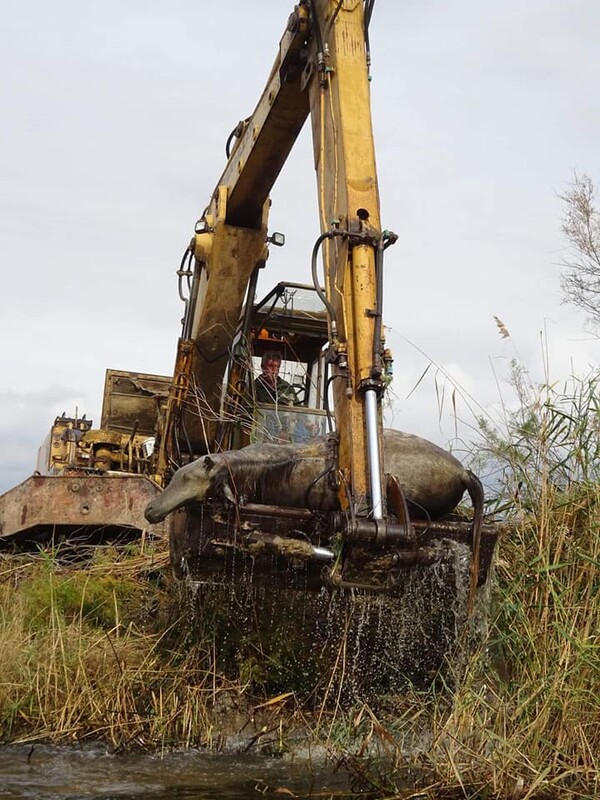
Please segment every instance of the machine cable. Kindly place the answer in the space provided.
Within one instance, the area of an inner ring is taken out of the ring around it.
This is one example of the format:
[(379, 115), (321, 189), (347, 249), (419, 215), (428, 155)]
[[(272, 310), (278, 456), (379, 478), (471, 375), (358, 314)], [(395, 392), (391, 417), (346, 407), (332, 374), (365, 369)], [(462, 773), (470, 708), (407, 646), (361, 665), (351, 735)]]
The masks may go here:
[(334, 424), (329, 403), (328, 393), (331, 383), (337, 378), (342, 378), (346, 379), (346, 376), (342, 373), (336, 373), (336, 374), (329, 376), (326, 381), (323, 399), (324, 409), (326, 412), (329, 430), (330, 433), (333, 433), (334, 429)]
[(398, 240), (398, 235), (393, 232), (388, 230), (384, 230), (381, 235), (377, 243), (375, 268), (376, 278), (376, 307), (374, 312), (375, 320), (375, 327), (373, 345), (373, 355), (372, 378), (378, 381), (381, 377), (382, 369), (382, 357), (381, 353), (382, 333), (383, 297), (383, 263), (384, 251)]
[(245, 129), (251, 118), (250, 116), (244, 120), (240, 120), (235, 127), (231, 132), (228, 137), (226, 141), (225, 151), (227, 159), (229, 159), (231, 155), (231, 145), (234, 139), (238, 139), (242, 136)]
[(326, 53), (328, 56), (328, 41), (330, 33), (336, 18), (343, 4), (344, 0), (338, 0), (338, 3), (331, 17), (327, 23), (326, 26), (323, 38), (323, 45)]
[(327, 310), (331, 328), (331, 337), (334, 342), (337, 338), (337, 324), (335, 312), (332, 305), (320, 285), (317, 273), (317, 262), (318, 252), (323, 242), (336, 236), (348, 236), (345, 231), (338, 229), (332, 229), (321, 234), (317, 239), (313, 248), (311, 258), (311, 272), (315, 291), (325, 306)]
[(365, 0), (364, 5), (364, 37), (365, 43), (366, 63), (369, 81), (371, 80), (371, 76), (370, 72), (371, 62), (370, 44), (369, 27), (375, 0)]
[(304, 503), (307, 508), (310, 508), (309, 502), (310, 494), (312, 490), (316, 485), (320, 481), (324, 478), (334, 470), (334, 465), (330, 465), (317, 476), (309, 485), (305, 493), (305, 503)]
[[(182, 322), (182, 338), (189, 338), (188, 334), (190, 310), (190, 302), (192, 290), (192, 285), (193, 272), (192, 268), (193, 250), (189, 244), (182, 257), (179, 268), (176, 273), (178, 277), (178, 295), (184, 305), (184, 312)], [(187, 285), (187, 295), (184, 291), (183, 281), (185, 278)]]

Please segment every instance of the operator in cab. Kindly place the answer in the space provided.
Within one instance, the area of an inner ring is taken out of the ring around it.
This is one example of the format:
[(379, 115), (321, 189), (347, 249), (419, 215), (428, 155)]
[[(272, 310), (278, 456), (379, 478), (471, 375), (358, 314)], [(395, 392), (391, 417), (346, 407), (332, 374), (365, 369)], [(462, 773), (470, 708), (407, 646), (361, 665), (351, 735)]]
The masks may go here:
[(278, 351), (272, 350), (265, 353), (261, 360), (261, 374), (255, 379), (255, 396), (256, 402), (290, 406), (299, 404), (295, 390), (289, 383), (279, 376), (282, 359), (281, 355)]
[(282, 361), (281, 355), (277, 350), (266, 351), (261, 360), (261, 372), (254, 382), (255, 399), (257, 403), (272, 406), (272, 410), (268, 410), (263, 406), (258, 413), (257, 421), (260, 420), (258, 437), (260, 441), (269, 441), (277, 443), (284, 443), (306, 441), (301, 435), (303, 420), (296, 420), (297, 415), (291, 412), (292, 407), (300, 404), (294, 387), (279, 375)]

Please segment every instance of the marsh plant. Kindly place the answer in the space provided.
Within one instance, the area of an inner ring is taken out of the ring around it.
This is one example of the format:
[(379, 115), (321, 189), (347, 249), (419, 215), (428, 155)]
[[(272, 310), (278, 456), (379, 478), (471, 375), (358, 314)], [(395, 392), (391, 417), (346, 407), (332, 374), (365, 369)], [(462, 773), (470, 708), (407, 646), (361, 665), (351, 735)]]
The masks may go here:
[(387, 700), (377, 715), (371, 707), (347, 721), (354, 734), (346, 740), (345, 762), (362, 786), (395, 797), (534, 798), (596, 797), (600, 791), (600, 389), (599, 373), (557, 385), (531, 386), (523, 369), (513, 363), (512, 378), (520, 403), (492, 424), (488, 417), (480, 422), (482, 436), (476, 452), (481, 467), (486, 467), (496, 492), (490, 505), (507, 520), (507, 531), (500, 540), (489, 614), (489, 634), (446, 690), (433, 689)]
[(537, 509), (541, 494), (547, 491), (555, 491), (557, 503), (563, 495), (569, 505), (577, 491), (600, 481), (600, 372), (595, 372), (585, 377), (572, 377), (563, 384), (545, 383), (538, 387), (532, 385), (526, 369), (514, 359), (510, 368), (510, 379), (518, 401), (514, 408), (502, 406), (496, 420), (484, 416), (478, 421), (483, 440), (477, 445), (477, 459), (495, 481), (495, 502), (511, 509), (511, 513)]

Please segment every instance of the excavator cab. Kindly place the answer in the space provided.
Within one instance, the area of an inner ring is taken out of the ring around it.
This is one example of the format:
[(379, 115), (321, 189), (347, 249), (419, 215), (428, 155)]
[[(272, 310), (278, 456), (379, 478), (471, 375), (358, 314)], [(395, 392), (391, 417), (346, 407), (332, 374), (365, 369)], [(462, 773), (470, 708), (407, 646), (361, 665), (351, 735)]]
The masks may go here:
[[(327, 321), (324, 309), (314, 287), (281, 281), (260, 301), (254, 303), (250, 297), (242, 315), (242, 321), (235, 337), (227, 373), (227, 386), (222, 407), (220, 439), (221, 449), (237, 449), (248, 444), (264, 442), (301, 444), (332, 429), (333, 424), (326, 395), (327, 383), (327, 365), (325, 348), (327, 343)], [(263, 364), (276, 363), (277, 377), (273, 387), (264, 381)]]

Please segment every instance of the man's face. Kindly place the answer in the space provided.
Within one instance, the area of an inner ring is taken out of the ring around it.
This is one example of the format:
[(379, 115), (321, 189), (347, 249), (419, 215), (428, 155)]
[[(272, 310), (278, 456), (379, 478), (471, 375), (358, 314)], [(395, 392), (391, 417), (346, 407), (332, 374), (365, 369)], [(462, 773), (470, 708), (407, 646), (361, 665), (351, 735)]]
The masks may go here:
[(264, 378), (270, 385), (275, 386), (280, 368), (280, 361), (276, 359), (267, 359), (262, 368), (262, 373)]

